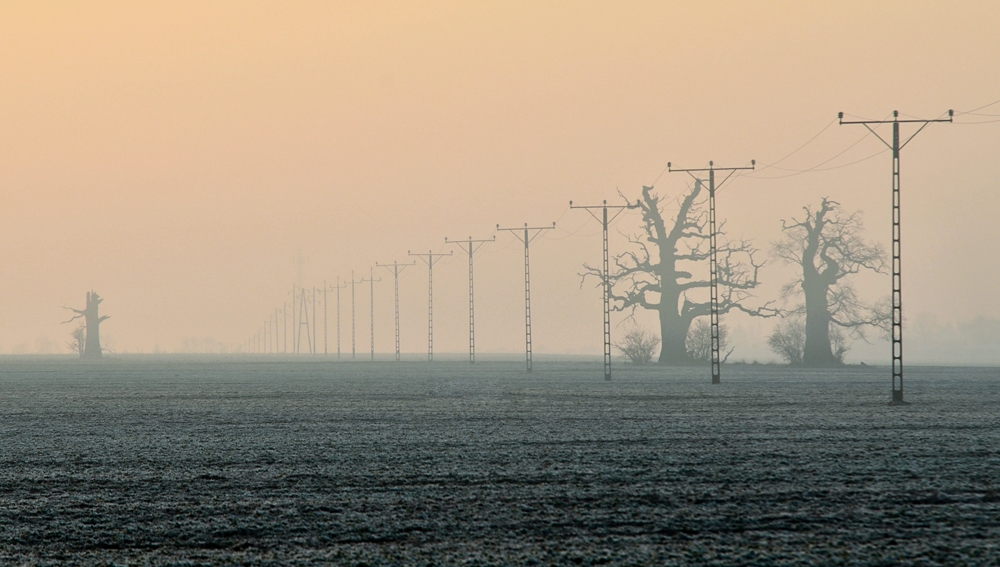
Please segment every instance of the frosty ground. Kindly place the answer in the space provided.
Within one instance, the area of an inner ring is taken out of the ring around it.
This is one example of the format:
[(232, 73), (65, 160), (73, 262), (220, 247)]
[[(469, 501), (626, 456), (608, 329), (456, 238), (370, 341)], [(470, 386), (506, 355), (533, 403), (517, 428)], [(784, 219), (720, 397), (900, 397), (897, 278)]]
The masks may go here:
[(707, 368), (618, 367), (613, 381), (605, 383), (599, 362), (538, 362), (529, 376), (517, 362), (390, 362), (219, 360), (111, 360), (101, 363), (0, 361), (0, 563), (46, 565), (171, 564), (518, 564), (917, 565), (1000, 565), (1000, 370), (969, 368), (907, 368), (907, 407), (889, 407), (889, 369), (864, 367), (815, 372), (757, 365), (727, 365), (720, 385), (710, 385)]

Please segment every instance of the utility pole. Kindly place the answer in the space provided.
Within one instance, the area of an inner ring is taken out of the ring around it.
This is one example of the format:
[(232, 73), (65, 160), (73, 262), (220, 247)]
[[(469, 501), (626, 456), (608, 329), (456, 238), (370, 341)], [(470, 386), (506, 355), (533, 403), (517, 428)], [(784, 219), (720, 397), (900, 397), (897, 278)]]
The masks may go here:
[(364, 283), (363, 279), (359, 281), (355, 279), (354, 271), (352, 269), (351, 284), (350, 282), (351, 290), (351, 300), (352, 304), (351, 309), (351, 333), (352, 355), (352, 361), (356, 356), (356, 321), (355, 298), (355, 284)]
[(487, 243), (496, 241), (496, 237), (489, 239), (475, 240), (470, 236), (467, 240), (461, 241), (451, 241), (445, 236), (445, 243), (457, 245), (468, 253), (469, 263), (469, 359), (470, 363), (475, 363), (475, 328), (474, 305), (474, 293), (473, 260), (474, 253)]
[[(709, 206), (710, 280), (709, 284), (710, 296), (710, 331), (711, 353), (711, 377), (713, 385), (721, 383), (720, 326), (720, 318), (718, 286), (718, 260), (716, 207), (715, 200), (716, 191), (722, 187), (737, 171), (746, 170), (754, 170), (756, 160), (751, 160), (751, 166), (728, 168), (716, 168), (713, 161), (709, 161), (709, 168), (679, 169), (672, 169), (672, 164), (668, 162), (668, 172), (687, 172), (695, 181), (696, 185), (700, 187), (702, 180), (694, 174), (701, 172), (709, 172)], [(715, 176), (716, 171), (728, 172), (725, 178), (716, 187)]]
[[(899, 120), (897, 111), (893, 111), (893, 119), (874, 121), (869, 120), (853, 121), (845, 121), (843, 111), (838, 114), (840, 125), (857, 124), (863, 125), (892, 151), (892, 331), (892, 393), (890, 405), (907, 405), (903, 393), (903, 360), (901, 278), (901, 228), (900, 205), (900, 150), (930, 123), (941, 122), (951, 123), (953, 119), (953, 110), (948, 110), (948, 119), (909, 119)], [(920, 124), (919, 128), (904, 141), (900, 143), (899, 125), (906, 123)], [(892, 142), (885, 141), (871, 126), (892, 123)]]
[(278, 342), (277, 337), (279, 333), (278, 329), (279, 319), (279, 308), (275, 307), (274, 319), (275, 339), (274, 353), (276, 354), (280, 353), (280, 349), (278, 347)]
[(327, 294), (329, 287), (326, 280), (323, 281), (323, 300), (324, 308), (323, 312), (324, 316), (324, 356), (328, 356), (328, 307)]
[(298, 353), (298, 327), (296, 324), (297, 319), (296, 316), (296, 302), (298, 298), (297, 293), (297, 286), (293, 283), (291, 294), (292, 296), (291, 300), (292, 320), (292, 347), (293, 353)]
[(310, 335), (309, 310), (309, 305), (307, 297), (307, 290), (301, 289), (300, 293), (299, 314), (299, 331), (297, 335), (296, 346), (296, 352), (300, 352), (302, 333), (301, 329), (304, 325), (306, 336), (306, 346), (312, 352), (312, 338)]
[(401, 270), (409, 266), (415, 265), (415, 261), (408, 264), (401, 264), (397, 262), (390, 264), (381, 264), (376, 262), (377, 267), (392, 268), (394, 279), (394, 305), (395, 327), (395, 360), (400, 362), (400, 336), (399, 313), (399, 300), (398, 277)]
[[(610, 304), (611, 289), (609, 269), (609, 247), (608, 232), (609, 222), (614, 220), (621, 212), (629, 207), (628, 205), (608, 206), (605, 199), (602, 205), (583, 206), (575, 205), (570, 200), (569, 204), (571, 209), (584, 209), (594, 218), (602, 223), (603, 233), (603, 257), (602, 278), (604, 313), (604, 377), (606, 381), (611, 381), (611, 337)], [(617, 209), (613, 217), (609, 220), (608, 213), (608, 208)], [(600, 218), (594, 213), (594, 209), (601, 209), (603, 214)]]
[(341, 306), (340, 297), (340, 289), (346, 289), (347, 285), (345, 282), (342, 286), (338, 276), (336, 288), (337, 294), (337, 319), (336, 323), (337, 337), (337, 356), (339, 361), (341, 357), (341, 329), (340, 322), (341, 324), (340, 304)]
[(312, 300), (312, 327), (313, 331), (312, 336), (312, 354), (318, 354), (317, 343), (317, 328), (316, 305), (318, 301), (318, 291), (316, 287), (313, 287)]
[(420, 257), (428, 267), (428, 273), (429, 277), (428, 284), (428, 361), (433, 361), (433, 265), (443, 257), (452, 255), (452, 251), (446, 254), (429, 252), (425, 254), (415, 253), (408, 251), (408, 255)]
[[(529, 246), (530, 242), (545, 230), (555, 229), (556, 224), (554, 221), (551, 226), (543, 227), (529, 227), (526, 222), (523, 228), (501, 228), (499, 224), (496, 225), (496, 231), (507, 231), (514, 235), (524, 243), (525, 288), (525, 313), (526, 335), (526, 367), (529, 374), (532, 370), (532, 345), (531, 324), (530, 291), (529, 250)], [(519, 233), (523, 229), (523, 237)], [(530, 233), (534, 230), (534, 234)]]
[(283, 338), (283, 342), (282, 353), (287, 354), (288, 350), (287, 329), (287, 302), (283, 301), (282, 312)]
[(359, 283), (364, 283), (366, 282), (370, 284), (370, 335), (371, 361), (374, 361), (374, 310), (373, 308), (374, 282), (381, 281), (381, 278), (377, 279), (374, 279), (373, 274), (373, 268), (370, 267), (370, 274), (368, 279), (363, 278)]

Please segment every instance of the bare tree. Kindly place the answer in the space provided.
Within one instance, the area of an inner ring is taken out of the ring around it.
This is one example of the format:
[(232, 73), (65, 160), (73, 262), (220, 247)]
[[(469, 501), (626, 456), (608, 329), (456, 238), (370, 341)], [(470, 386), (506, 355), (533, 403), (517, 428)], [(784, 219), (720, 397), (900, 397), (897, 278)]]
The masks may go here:
[(802, 297), (804, 302), (797, 305), (787, 313), (805, 316), (804, 329), (805, 334), (802, 363), (811, 366), (841, 365), (846, 348), (846, 339), (840, 336), (839, 354), (832, 345), (831, 329), (839, 328), (846, 329), (852, 337), (865, 339), (865, 327), (885, 328), (884, 310), (864, 304), (849, 281), (850, 277), (864, 270), (882, 273), (885, 265), (885, 251), (879, 244), (868, 242), (862, 237), (864, 230), (861, 213), (841, 214), (838, 203), (823, 197), (818, 211), (804, 206), (805, 218), (801, 220), (783, 221), (784, 238), (772, 245), (772, 255), (786, 263), (800, 266), (803, 274), (783, 287), (783, 298)]
[(660, 339), (656, 334), (647, 331), (638, 327), (635, 327), (626, 332), (621, 343), (614, 343), (615, 348), (619, 350), (629, 363), (634, 364), (647, 364), (651, 362), (656, 353)]
[[(708, 320), (699, 317), (689, 329), (686, 341), (686, 347), (688, 355), (692, 360), (707, 362), (712, 361), (711, 338), (711, 327)], [(725, 362), (733, 352), (733, 347), (727, 350), (728, 344), (729, 329), (727, 325), (719, 323), (719, 342), (721, 361)]]
[(81, 356), (82, 359), (97, 359), (102, 358), (103, 353), (100, 341), (99, 327), (102, 322), (109, 318), (109, 316), (100, 316), (98, 312), (100, 303), (104, 300), (92, 291), (87, 293), (87, 300), (85, 310), (78, 310), (67, 307), (66, 308), (75, 313), (74, 317), (63, 323), (69, 323), (77, 319), (83, 318), (86, 326), (84, 351)]
[(78, 354), (82, 359), (85, 351), (86, 332), (84, 324), (81, 324), (70, 333), (71, 339), (67, 344), (67, 347), (73, 352)]
[[(694, 301), (690, 293), (709, 290), (709, 280), (695, 278), (692, 272), (700, 265), (707, 276), (709, 253), (708, 221), (701, 184), (697, 183), (679, 199), (679, 211), (672, 220), (664, 218), (659, 197), (652, 192), (652, 187), (642, 187), (642, 197), (629, 207), (642, 211), (643, 235), (628, 237), (635, 249), (615, 257), (615, 270), (609, 277), (616, 311), (647, 309), (659, 312), (661, 347), (658, 362), (662, 364), (684, 364), (693, 362), (685, 346), (689, 328), (695, 318), (709, 316), (711, 303)], [(758, 273), (763, 264), (756, 259), (757, 249), (747, 240), (726, 241), (720, 225), (718, 254), (719, 302), (720, 314), (736, 310), (755, 316), (772, 316), (778, 313), (768, 304), (754, 309), (743, 306), (758, 285)], [(583, 278), (594, 277), (603, 282), (602, 269), (585, 264)]]

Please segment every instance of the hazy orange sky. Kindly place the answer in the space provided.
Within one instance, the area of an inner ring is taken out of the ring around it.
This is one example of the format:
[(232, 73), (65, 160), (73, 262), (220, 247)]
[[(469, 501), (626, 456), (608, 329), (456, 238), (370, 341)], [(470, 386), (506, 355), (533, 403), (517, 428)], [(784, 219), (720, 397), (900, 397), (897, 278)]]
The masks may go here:
[[(831, 125), (838, 111), (879, 119), (893, 111), (926, 118), (973, 109), (1000, 99), (1000, 4), (993, 2), (356, 2), (239, 2), (5, 2), (0, 8), (0, 292), (4, 298), (0, 352), (34, 352), (47, 340), (62, 349), (70, 331), (62, 305), (81, 306), (90, 288), (105, 296), (103, 333), (115, 351), (177, 350), (186, 336), (239, 344), (255, 331), (298, 279), (297, 254), (303, 254), (303, 282), (310, 286), (406, 257), (407, 250), (444, 250), (443, 237), (492, 237), (494, 225), (560, 223), (531, 247), (536, 352), (600, 352), (600, 307), (598, 290), (579, 286), (580, 264), (600, 259), (599, 228), (583, 212), (567, 210), (567, 203), (634, 197), (644, 183), (673, 198), (685, 189), (689, 178), (661, 172), (668, 161), (681, 166), (770, 164), (823, 133), (779, 166), (808, 169), (851, 147), (818, 170), (796, 176), (774, 168), (736, 179), (719, 196), (719, 208), (732, 233), (753, 238), (764, 253), (780, 232), (780, 221), (826, 195), (865, 213), (870, 237), (889, 244), (890, 154), (842, 168), (883, 148), (861, 128)], [(902, 153), (905, 300), (908, 317), (927, 314), (952, 323), (999, 315), (996, 211), (1000, 202), (1000, 121), (997, 105), (924, 130)], [(502, 233), (476, 260), (480, 351), (522, 351), (522, 251)], [(436, 349), (461, 353), (466, 347), (466, 262), (458, 256), (435, 266)], [(426, 346), (426, 268), (416, 266), (400, 279), (404, 351), (421, 352)], [(392, 277), (385, 270), (376, 289), (376, 349), (392, 351)], [(764, 273), (760, 301), (773, 298), (792, 273), (773, 262)], [(359, 345), (368, 350), (368, 289), (358, 294)], [(889, 279), (864, 279), (869, 300), (888, 293)], [(772, 325), (733, 316), (730, 323), (753, 335)], [(635, 232), (638, 217), (625, 215), (615, 228)], [(345, 348), (349, 348), (349, 318), (344, 315)]]

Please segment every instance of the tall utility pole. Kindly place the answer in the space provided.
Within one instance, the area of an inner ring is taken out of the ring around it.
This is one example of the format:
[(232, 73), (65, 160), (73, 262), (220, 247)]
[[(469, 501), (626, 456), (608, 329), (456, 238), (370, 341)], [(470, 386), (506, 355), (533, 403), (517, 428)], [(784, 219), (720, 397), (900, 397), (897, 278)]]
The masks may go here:
[(288, 346), (287, 333), (288, 329), (287, 324), (287, 302), (283, 301), (282, 312), (282, 320), (283, 330), (282, 334), (283, 338), (283, 342), (282, 353), (287, 354), (288, 350)]
[[(610, 304), (611, 289), (609, 269), (609, 247), (608, 232), (609, 222), (614, 220), (621, 212), (629, 207), (628, 205), (608, 206), (605, 199), (602, 205), (583, 206), (575, 205), (570, 200), (569, 204), (571, 209), (583, 209), (602, 224), (603, 232), (603, 251), (602, 278), (604, 313), (604, 376), (605, 380), (611, 381), (611, 337)], [(609, 208), (617, 210), (610, 220), (607, 212)], [(600, 218), (594, 213), (594, 209), (601, 209), (603, 214)]]
[(381, 278), (377, 279), (373, 278), (373, 268), (370, 267), (370, 274), (368, 279), (362, 278), (361, 283), (366, 282), (370, 284), (370, 336), (371, 360), (374, 361), (374, 310), (373, 308), (374, 282), (381, 281)]
[(428, 267), (428, 273), (429, 277), (428, 284), (428, 361), (433, 361), (433, 265), (443, 257), (452, 255), (452, 251), (446, 254), (429, 252), (425, 254), (415, 253), (408, 251), (408, 255), (420, 257)]
[(293, 283), (291, 294), (291, 302), (290, 304), (292, 316), (291, 327), (292, 335), (292, 353), (298, 353), (298, 327), (296, 324), (297, 320), (296, 316), (297, 302), (298, 297), (297, 286)]
[(473, 261), (474, 253), (487, 243), (495, 242), (496, 237), (489, 239), (475, 240), (470, 236), (467, 240), (461, 241), (450, 241), (446, 236), (444, 241), (448, 244), (453, 244), (457, 245), (468, 253), (469, 263), (469, 359), (470, 363), (475, 363), (475, 326)]
[(335, 288), (337, 292), (337, 318), (336, 322), (337, 340), (337, 354), (338, 360), (340, 360), (341, 354), (341, 325), (340, 327), (341, 319), (340, 308), (341, 304), (340, 299), (340, 289), (346, 289), (347, 285), (345, 282), (342, 286), (338, 276), (337, 277), (337, 284)]
[(415, 261), (408, 264), (401, 264), (397, 262), (390, 264), (384, 264), (376, 263), (376, 266), (383, 267), (387, 269), (392, 268), (394, 279), (394, 307), (395, 329), (395, 360), (400, 362), (400, 336), (399, 313), (399, 298), (398, 277), (400, 272), (404, 269), (409, 266), (415, 265)]
[(352, 270), (351, 280), (350, 284), (351, 288), (351, 334), (352, 356), (353, 360), (356, 356), (356, 317), (355, 288), (356, 284), (364, 283), (364, 279), (360, 280), (355, 280), (354, 270)]
[(277, 338), (279, 334), (279, 308), (275, 307), (274, 320), (275, 338), (275, 342), (274, 353), (277, 354), (281, 352), (278, 346), (279, 342), (278, 342)]
[[(709, 168), (681, 169), (672, 169), (672, 164), (668, 162), (668, 172), (687, 172), (695, 181), (696, 185), (700, 186), (702, 180), (694, 174), (704, 172), (709, 172), (709, 207), (710, 281), (709, 285), (710, 295), (710, 327), (711, 349), (711, 376), (713, 384), (719, 384), (721, 380), (720, 329), (719, 295), (718, 290), (718, 257), (716, 207), (715, 200), (716, 191), (722, 187), (732, 176), (735, 172), (743, 170), (753, 170), (755, 166), (755, 160), (751, 160), (751, 166), (728, 168), (714, 168), (714, 162), (709, 161)], [(717, 187), (715, 181), (715, 171), (726, 171), (727, 175)]]
[(312, 352), (312, 338), (310, 335), (309, 310), (309, 305), (307, 297), (307, 290), (301, 288), (300, 292), (299, 315), (299, 331), (296, 338), (296, 352), (300, 352), (300, 347), (302, 335), (301, 328), (305, 325), (306, 341), (306, 345), (310, 352)]
[[(523, 228), (501, 228), (499, 224), (496, 225), (496, 231), (508, 231), (524, 243), (525, 291), (525, 313), (526, 335), (526, 367), (529, 374), (532, 370), (532, 345), (531, 324), (530, 291), (529, 250), (529, 246), (530, 242), (545, 230), (555, 229), (556, 224), (554, 221), (551, 226), (543, 227), (529, 227), (526, 222)], [(520, 232), (523, 230), (523, 238)]]
[(311, 350), (312, 354), (318, 354), (317, 343), (317, 326), (316, 305), (318, 301), (318, 289), (313, 286), (312, 297), (312, 330), (313, 328)]
[[(931, 122), (953, 122), (953, 110), (948, 110), (948, 119), (911, 119), (899, 120), (897, 111), (893, 111), (893, 120), (866, 121), (843, 121), (844, 113), (840, 112), (838, 116), (840, 125), (855, 124), (863, 125), (892, 151), (892, 331), (892, 393), (890, 405), (906, 405), (903, 393), (903, 362), (901, 276), (901, 229), (900, 206), (900, 150)], [(899, 125), (906, 123), (920, 124), (919, 128), (904, 141), (900, 143)], [(885, 141), (871, 126), (892, 123), (892, 142)]]

